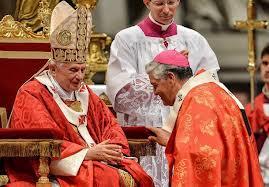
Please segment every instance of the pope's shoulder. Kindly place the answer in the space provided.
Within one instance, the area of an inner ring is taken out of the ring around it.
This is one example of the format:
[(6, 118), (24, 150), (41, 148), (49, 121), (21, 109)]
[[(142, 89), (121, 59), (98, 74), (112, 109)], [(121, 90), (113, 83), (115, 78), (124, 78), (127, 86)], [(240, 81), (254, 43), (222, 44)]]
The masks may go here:
[(29, 92), (38, 93), (44, 89), (45, 89), (45, 86), (35, 79), (32, 80), (24, 84), (20, 87), (19, 91), (25, 91)]

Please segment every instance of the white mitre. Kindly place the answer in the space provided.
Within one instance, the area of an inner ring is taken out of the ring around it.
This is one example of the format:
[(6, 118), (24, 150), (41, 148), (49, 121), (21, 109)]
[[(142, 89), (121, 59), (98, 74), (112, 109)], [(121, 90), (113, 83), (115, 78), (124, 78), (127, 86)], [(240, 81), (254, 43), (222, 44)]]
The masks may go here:
[(88, 51), (88, 45), (90, 41), (91, 32), (92, 24), (92, 18), (90, 10), (83, 6), (79, 6), (76, 10), (72, 7), (65, 1), (62, 1), (58, 4), (57, 4), (52, 13), (51, 19), (50, 38), (51, 47), (53, 59), (59, 62), (64, 62), (68, 63), (71, 62), (82, 63), (86, 63), (86, 59)]

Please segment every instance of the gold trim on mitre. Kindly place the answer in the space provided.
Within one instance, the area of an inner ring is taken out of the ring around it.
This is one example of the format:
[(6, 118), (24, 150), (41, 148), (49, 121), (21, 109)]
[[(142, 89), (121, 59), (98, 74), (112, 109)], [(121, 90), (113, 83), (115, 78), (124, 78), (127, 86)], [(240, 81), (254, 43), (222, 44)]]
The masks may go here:
[(78, 26), (77, 39), (78, 59), (79, 63), (80, 61), (84, 61), (82, 62), (85, 63), (87, 62), (86, 56), (87, 58), (88, 49), (87, 51), (88, 46), (87, 39), (87, 10), (85, 6), (82, 6), (77, 9), (78, 14)]
[[(50, 37), (51, 44), (51, 48), (53, 59), (60, 62), (68, 63), (72, 62), (79, 63), (86, 63), (88, 50), (88, 45), (90, 41), (90, 37), (92, 24), (91, 15), (88, 9), (84, 6), (79, 6), (77, 10), (75, 10), (69, 5), (63, 1), (57, 5), (54, 13), (53, 11), (52, 26), (52, 32)], [(56, 18), (59, 17), (59, 19)]]
[(64, 45), (62, 46), (66, 46), (70, 44), (71, 44), (72, 40), (71, 39), (71, 32), (67, 30), (64, 30), (62, 31), (58, 34), (56, 38), (59, 44)]

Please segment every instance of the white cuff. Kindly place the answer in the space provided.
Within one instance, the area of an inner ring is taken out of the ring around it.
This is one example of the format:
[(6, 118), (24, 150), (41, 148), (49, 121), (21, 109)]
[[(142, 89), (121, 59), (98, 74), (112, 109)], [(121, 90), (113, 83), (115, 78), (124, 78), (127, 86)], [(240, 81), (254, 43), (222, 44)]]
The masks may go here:
[(88, 149), (84, 149), (70, 156), (63, 159), (57, 160), (53, 160), (50, 165), (50, 174), (54, 175), (63, 176), (76, 176), (85, 157), (88, 151)]

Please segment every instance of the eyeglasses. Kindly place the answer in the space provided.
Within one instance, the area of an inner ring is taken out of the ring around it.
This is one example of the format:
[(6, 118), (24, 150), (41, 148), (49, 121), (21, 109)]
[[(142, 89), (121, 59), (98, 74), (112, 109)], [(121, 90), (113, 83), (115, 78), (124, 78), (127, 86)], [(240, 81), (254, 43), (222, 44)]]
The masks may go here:
[(177, 6), (178, 0), (168, 0), (167, 2), (161, 1), (157, 1), (159, 0), (155, 1), (150, 1), (153, 5), (159, 8), (162, 8), (166, 5), (171, 8), (173, 8)]

